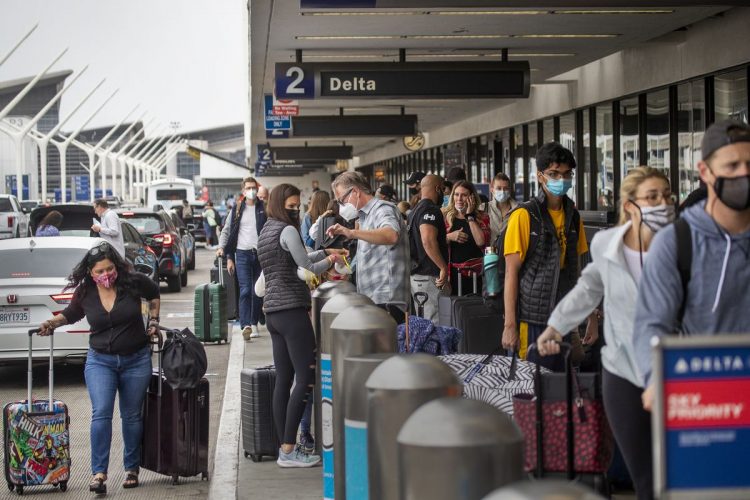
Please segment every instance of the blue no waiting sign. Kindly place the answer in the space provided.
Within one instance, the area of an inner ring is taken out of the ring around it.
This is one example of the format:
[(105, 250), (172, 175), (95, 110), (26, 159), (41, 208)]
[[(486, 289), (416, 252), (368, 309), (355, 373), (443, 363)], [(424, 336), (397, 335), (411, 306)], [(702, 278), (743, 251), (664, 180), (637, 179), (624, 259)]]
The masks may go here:
[(265, 94), (264, 99), (265, 129), (268, 130), (287, 130), (291, 129), (291, 117), (287, 116), (278, 116), (273, 114), (273, 96), (270, 94)]

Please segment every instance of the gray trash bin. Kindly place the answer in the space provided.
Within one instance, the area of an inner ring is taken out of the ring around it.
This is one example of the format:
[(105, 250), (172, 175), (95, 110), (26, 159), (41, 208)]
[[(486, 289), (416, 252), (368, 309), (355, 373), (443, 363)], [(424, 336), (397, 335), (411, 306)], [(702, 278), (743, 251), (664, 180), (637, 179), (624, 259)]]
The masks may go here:
[[(323, 400), (323, 414), (324, 458), (326, 454), (326, 447), (329, 442), (326, 438), (326, 428), (333, 430), (333, 454), (335, 499), (341, 500), (345, 499), (345, 453), (344, 420), (345, 399), (344, 382), (346, 375), (344, 362), (346, 358), (364, 354), (385, 353), (393, 353), (397, 352), (396, 324), (392, 317), (384, 310), (374, 305), (360, 305), (347, 308), (334, 319), (330, 327), (332, 340), (331, 369), (333, 391), (332, 404), (326, 405), (325, 394)], [(330, 470), (325, 470), (328, 462), (324, 461), (324, 498), (333, 498), (327, 495), (330, 485), (328, 481)], [(324, 310), (337, 299), (344, 296), (342, 294), (329, 301)], [(327, 415), (332, 418), (332, 427), (326, 424)]]
[(496, 490), (484, 498), (484, 500), (603, 500), (604, 498), (585, 486), (567, 481), (550, 479), (541, 479), (543, 480), (523, 481), (513, 483), (500, 489)]
[(365, 384), (370, 375), (382, 362), (395, 355), (395, 353), (379, 353), (346, 358), (344, 362), (346, 377), (344, 382), (345, 398), (345, 492), (348, 500), (360, 500), (368, 498), (368, 427), (367, 423), (368, 405), (368, 396)]
[[(325, 304), (333, 297), (342, 293), (356, 293), (356, 288), (351, 282), (342, 280), (332, 280), (321, 284), (312, 294), (312, 318), (316, 339), (316, 345), (318, 348), (316, 352), (316, 378), (319, 377), (320, 369), (321, 321), (321, 311)], [(320, 455), (322, 451), (321, 438), (322, 431), (321, 422), (321, 392), (319, 379), (317, 379), (313, 390), (314, 396), (314, 418), (313, 418), (316, 449), (316, 454)]]
[(400, 500), (457, 500), (480, 500), (494, 490), (523, 478), (523, 435), (511, 418), (487, 403), (461, 398), (442, 398), (427, 403), (415, 411), (403, 426), (398, 436)]
[(450, 396), (457, 397), (461, 395), (461, 383), (452, 370), (443, 362), (433, 356), (419, 353), (410, 355), (402, 354), (392, 357), (378, 366), (367, 381), (368, 403), (368, 425), (370, 432), (368, 438), (369, 498), (374, 499), (398, 498), (398, 465), (396, 458), (398, 451), (396, 438), (404, 423), (414, 411), (424, 404), (435, 399)]

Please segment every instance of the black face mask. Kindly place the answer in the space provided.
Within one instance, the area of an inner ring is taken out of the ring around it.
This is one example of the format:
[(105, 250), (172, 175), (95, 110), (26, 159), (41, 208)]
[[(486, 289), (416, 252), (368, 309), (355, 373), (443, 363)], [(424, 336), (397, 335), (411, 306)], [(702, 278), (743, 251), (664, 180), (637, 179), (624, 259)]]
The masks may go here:
[(300, 210), (296, 209), (286, 209), (287, 212), (292, 221), (298, 221), (299, 219)]
[(416, 195), (419, 191), (419, 189), (415, 188), (409, 188), (409, 192), (411, 196), (412, 196)]
[(736, 211), (742, 211), (750, 208), (750, 176), (728, 177), (721, 177), (717, 176), (713, 186), (719, 200), (728, 207)]

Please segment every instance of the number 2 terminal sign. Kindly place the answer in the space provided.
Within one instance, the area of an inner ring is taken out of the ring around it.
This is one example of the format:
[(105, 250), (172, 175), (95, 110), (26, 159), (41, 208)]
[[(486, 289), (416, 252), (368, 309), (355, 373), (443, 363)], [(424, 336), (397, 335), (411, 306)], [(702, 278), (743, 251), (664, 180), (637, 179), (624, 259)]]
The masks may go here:
[(427, 62), (379, 63), (277, 63), (275, 67), (275, 95), (280, 99), (373, 98), (445, 99), (488, 98), (528, 98), (530, 87), (530, 67), (527, 61), (509, 62), (456, 62), (447, 64)]
[(655, 348), (654, 380), (656, 391), (654, 410), (652, 417), (654, 436), (655, 489), (658, 498), (750, 498), (750, 335), (723, 335), (719, 336), (694, 336), (686, 338), (672, 337), (660, 339)]

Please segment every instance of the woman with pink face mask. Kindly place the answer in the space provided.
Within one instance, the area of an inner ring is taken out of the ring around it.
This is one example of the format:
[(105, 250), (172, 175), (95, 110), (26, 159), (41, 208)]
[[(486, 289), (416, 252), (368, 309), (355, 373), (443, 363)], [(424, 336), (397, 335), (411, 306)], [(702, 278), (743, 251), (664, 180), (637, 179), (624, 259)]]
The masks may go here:
[[(119, 393), (124, 449), (123, 461), (125, 472), (124, 489), (138, 486), (143, 424), (141, 410), (152, 372), (149, 336), (158, 336), (160, 302), (159, 286), (146, 276), (134, 271), (115, 249), (105, 241), (90, 249), (72, 272), (66, 289), (75, 291), (66, 310), (41, 324), (39, 335), (51, 335), (57, 327), (78, 322), (85, 317), (90, 325), (89, 347), (84, 374), (93, 409), (90, 433), (92, 479), (89, 485), (90, 491), (100, 494), (105, 494), (112, 434), (112, 420), (115, 396)], [(148, 332), (144, 326), (141, 308), (141, 300), (149, 301)]]

